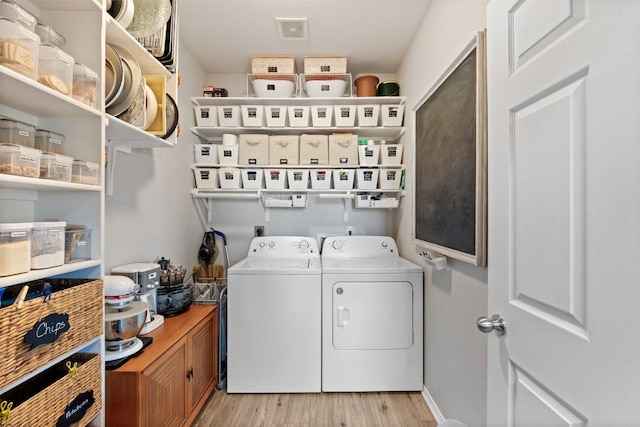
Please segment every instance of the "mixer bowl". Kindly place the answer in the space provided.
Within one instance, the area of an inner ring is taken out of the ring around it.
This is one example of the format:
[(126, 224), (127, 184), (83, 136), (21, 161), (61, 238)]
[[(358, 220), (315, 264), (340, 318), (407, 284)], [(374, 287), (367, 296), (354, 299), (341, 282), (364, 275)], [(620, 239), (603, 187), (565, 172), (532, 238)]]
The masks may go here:
[(128, 340), (137, 336), (145, 325), (148, 304), (140, 301), (135, 301), (122, 309), (118, 309), (107, 306), (105, 308), (105, 341), (117, 341)]

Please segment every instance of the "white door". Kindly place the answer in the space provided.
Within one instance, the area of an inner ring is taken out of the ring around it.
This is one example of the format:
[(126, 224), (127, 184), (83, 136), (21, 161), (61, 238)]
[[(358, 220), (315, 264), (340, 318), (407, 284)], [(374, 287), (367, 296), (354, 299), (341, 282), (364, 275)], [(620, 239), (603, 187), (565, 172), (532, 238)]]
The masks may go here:
[(488, 7), (489, 217), (489, 314), (500, 314), (506, 325), (506, 335), (488, 335), (488, 426), (640, 426), (640, 114), (640, 0), (493, 0)]

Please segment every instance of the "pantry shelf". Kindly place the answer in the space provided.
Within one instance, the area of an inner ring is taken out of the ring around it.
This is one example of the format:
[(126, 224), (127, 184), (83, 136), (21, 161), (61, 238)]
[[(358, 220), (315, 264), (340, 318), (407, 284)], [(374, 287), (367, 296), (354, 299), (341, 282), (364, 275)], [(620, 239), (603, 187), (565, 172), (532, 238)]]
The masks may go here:
[(317, 97), (316, 98), (306, 97), (276, 98), (246, 97), (192, 97), (191, 99), (193, 104), (199, 106), (216, 106), (239, 105), (281, 105), (300, 106), (323, 105), (357, 105), (376, 104), (385, 105), (389, 104), (398, 105), (403, 105), (407, 100), (403, 97), (396, 97), (392, 96), (386, 97)]
[(192, 127), (191, 132), (206, 142), (221, 142), (223, 134), (233, 133), (234, 134), (257, 134), (280, 135), (317, 134), (350, 133), (357, 134), (359, 138), (372, 139), (376, 141), (384, 140), (388, 142), (397, 141), (405, 132), (404, 127), (296, 127), (298, 128), (286, 127), (277, 128), (273, 127)]
[(79, 271), (91, 268), (99, 269), (102, 263), (101, 259), (97, 259), (93, 260), (81, 261), (66, 264), (56, 267), (39, 270), (31, 270), (26, 273), (4, 277), (0, 277), (0, 288), (20, 283), (25, 283), (31, 281)]

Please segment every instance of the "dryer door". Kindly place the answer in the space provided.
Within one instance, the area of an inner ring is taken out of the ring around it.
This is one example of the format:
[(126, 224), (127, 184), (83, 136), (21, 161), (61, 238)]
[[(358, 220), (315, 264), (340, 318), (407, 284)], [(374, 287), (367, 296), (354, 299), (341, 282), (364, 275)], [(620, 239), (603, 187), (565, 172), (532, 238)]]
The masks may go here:
[(409, 349), (413, 344), (413, 288), (411, 282), (336, 282), (332, 289), (332, 311), (333, 347), (339, 350), (378, 350)]

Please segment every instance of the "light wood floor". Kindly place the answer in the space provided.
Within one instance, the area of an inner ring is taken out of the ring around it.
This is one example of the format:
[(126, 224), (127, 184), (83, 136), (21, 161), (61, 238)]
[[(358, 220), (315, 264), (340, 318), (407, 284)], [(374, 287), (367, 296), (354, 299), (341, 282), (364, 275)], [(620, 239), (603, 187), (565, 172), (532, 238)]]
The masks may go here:
[(336, 426), (341, 427), (400, 427), (407, 426), (436, 427), (437, 423), (430, 412), (420, 392), (360, 393), (271, 394), (227, 394), (225, 390), (216, 390), (215, 394), (211, 397), (192, 427), (226, 426), (231, 427), (251, 427), (255, 426), (268, 427), (274, 426), (303, 427), (309, 426), (324, 427)]

